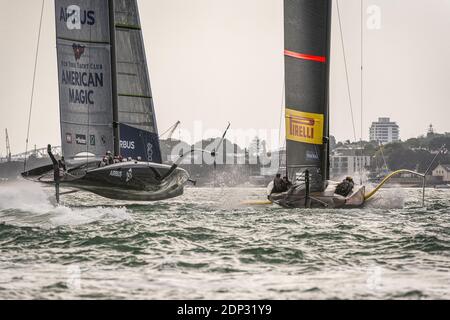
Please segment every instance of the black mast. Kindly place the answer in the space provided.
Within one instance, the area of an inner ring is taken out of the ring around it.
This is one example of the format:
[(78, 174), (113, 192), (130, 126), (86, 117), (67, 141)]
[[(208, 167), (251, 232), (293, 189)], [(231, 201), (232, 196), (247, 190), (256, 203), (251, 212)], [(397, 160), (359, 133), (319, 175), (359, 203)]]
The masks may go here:
[(332, 4), (332, 0), (284, 0), (285, 66), (286, 100), (286, 156), (288, 175), (292, 182), (300, 179), (307, 169), (311, 178), (311, 192), (323, 191), (329, 178), (329, 101), (330, 45)]
[(324, 134), (324, 145), (325, 143), (324, 152), (324, 158), (322, 172), (324, 172), (325, 180), (330, 180), (330, 79), (331, 51), (331, 47), (332, 11), (332, 0), (330, 0), (328, 8), (328, 15), (326, 20), (328, 25), (327, 30), (327, 49), (326, 76), (325, 94), (326, 100), (326, 112)]
[(117, 80), (116, 57), (116, 48), (115, 25), (115, 17), (114, 0), (108, 0), (109, 8), (109, 15), (110, 33), (111, 55), (111, 68), (112, 90), (112, 96), (113, 118), (113, 128), (114, 150), (114, 155), (119, 156), (120, 154), (120, 141), (119, 120), (118, 103)]

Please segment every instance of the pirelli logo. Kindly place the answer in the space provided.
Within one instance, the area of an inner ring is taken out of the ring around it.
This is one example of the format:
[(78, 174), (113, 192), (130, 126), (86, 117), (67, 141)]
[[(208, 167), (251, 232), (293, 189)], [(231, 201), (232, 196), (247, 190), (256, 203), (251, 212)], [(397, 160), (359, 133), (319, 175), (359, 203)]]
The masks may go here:
[(290, 109), (286, 109), (286, 136), (288, 140), (318, 145), (323, 145), (324, 114), (318, 114), (301, 112)]

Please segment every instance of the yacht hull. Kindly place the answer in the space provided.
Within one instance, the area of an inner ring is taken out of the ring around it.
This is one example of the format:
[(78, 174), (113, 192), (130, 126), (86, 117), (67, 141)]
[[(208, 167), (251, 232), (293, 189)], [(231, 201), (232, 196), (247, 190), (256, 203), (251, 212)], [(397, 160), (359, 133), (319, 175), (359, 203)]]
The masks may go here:
[(338, 182), (329, 181), (327, 189), (322, 192), (311, 193), (308, 203), (304, 192), (300, 191), (297, 191), (293, 188), (287, 192), (269, 195), (269, 200), (276, 204), (286, 208), (332, 208), (330, 209), (339, 208), (358, 208), (363, 206), (365, 202), (365, 186), (355, 186), (354, 191), (347, 198), (334, 193)]
[[(71, 169), (61, 178), (60, 185), (63, 188), (70, 188), (90, 192), (106, 198), (117, 200), (140, 201), (158, 201), (173, 198), (182, 195), (184, 191), (184, 186), (189, 179), (189, 175), (184, 169), (178, 168), (165, 178), (165, 175), (170, 172), (171, 166), (152, 163), (140, 162), (126, 162), (98, 168), (96, 163), (91, 163)], [(33, 171), (22, 175), (26, 179), (47, 184), (54, 184), (53, 171), (48, 171), (44, 173), (37, 171), (38, 175), (33, 175)]]

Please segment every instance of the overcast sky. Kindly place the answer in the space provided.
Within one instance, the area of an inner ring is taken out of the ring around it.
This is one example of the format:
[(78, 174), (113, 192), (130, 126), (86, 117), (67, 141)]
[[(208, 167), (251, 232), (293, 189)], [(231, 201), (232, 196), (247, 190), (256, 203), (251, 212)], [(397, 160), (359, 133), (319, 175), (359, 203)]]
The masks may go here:
[[(224, 128), (230, 120), (234, 129), (254, 129), (279, 130), (283, 86), (283, 0), (140, 0), (139, 5), (159, 129), (161, 133), (179, 119), (184, 129), (193, 131), (195, 121), (203, 121), (203, 129)], [(450, 131), (450, 0), (365, 0), (364, 7), (377, 6), (381, 9), (381, 29), (364, 29), (364, 93), (363, 132), (366, 140), (371, 122), (382, 116), (390, 117), (400, 125), (401, 138), (405, 139), (425, 133), (431, 122), (439, 132)], [(5, 154), (4, 127), (9, 129), (13, 153), (24, 152), (28, 112), (41, 2), (36, 0), (0, 0), (0, 112), (0, 154)], [(49, 143), (60, 144), (54, 15), (54, 1), (45, 0), (45, 10), (38, 64), (30, 143), (42, 147)], [(331, 102), (331, 130), (338, 140), (353, 139), (353, 133), (336, 7), (333, 11)], [(360, 127), (360, 0), (340, 0), (341, 11), (357, 134), (359, 140)], [(374, 16), (367, 14), (366, 20)]]

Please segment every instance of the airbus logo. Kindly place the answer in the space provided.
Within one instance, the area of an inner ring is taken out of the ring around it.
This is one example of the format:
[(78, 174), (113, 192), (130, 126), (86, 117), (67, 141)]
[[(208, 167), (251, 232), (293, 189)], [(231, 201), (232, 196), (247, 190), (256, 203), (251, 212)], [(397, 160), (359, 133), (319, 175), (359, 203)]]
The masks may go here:
[(65, 21), (68, 30), (81, 30), (83, 25), (89, 25), (91, 26), (95, 24), (95, 12), (91, 10), (83, 10), (77, 5), (71, 5), (66, 8), (61, 8), (60, 13), (60, 21)]
[(110, 175), (111, 177), (122, 178), (122, 171), (115, 170), (111, 170), (113, 171), (110, 171)]
[(135, 150), (135, 142), (133, 141), (125, 141), (121, 140), (120, 142), (120, 146), (122, 149)]

